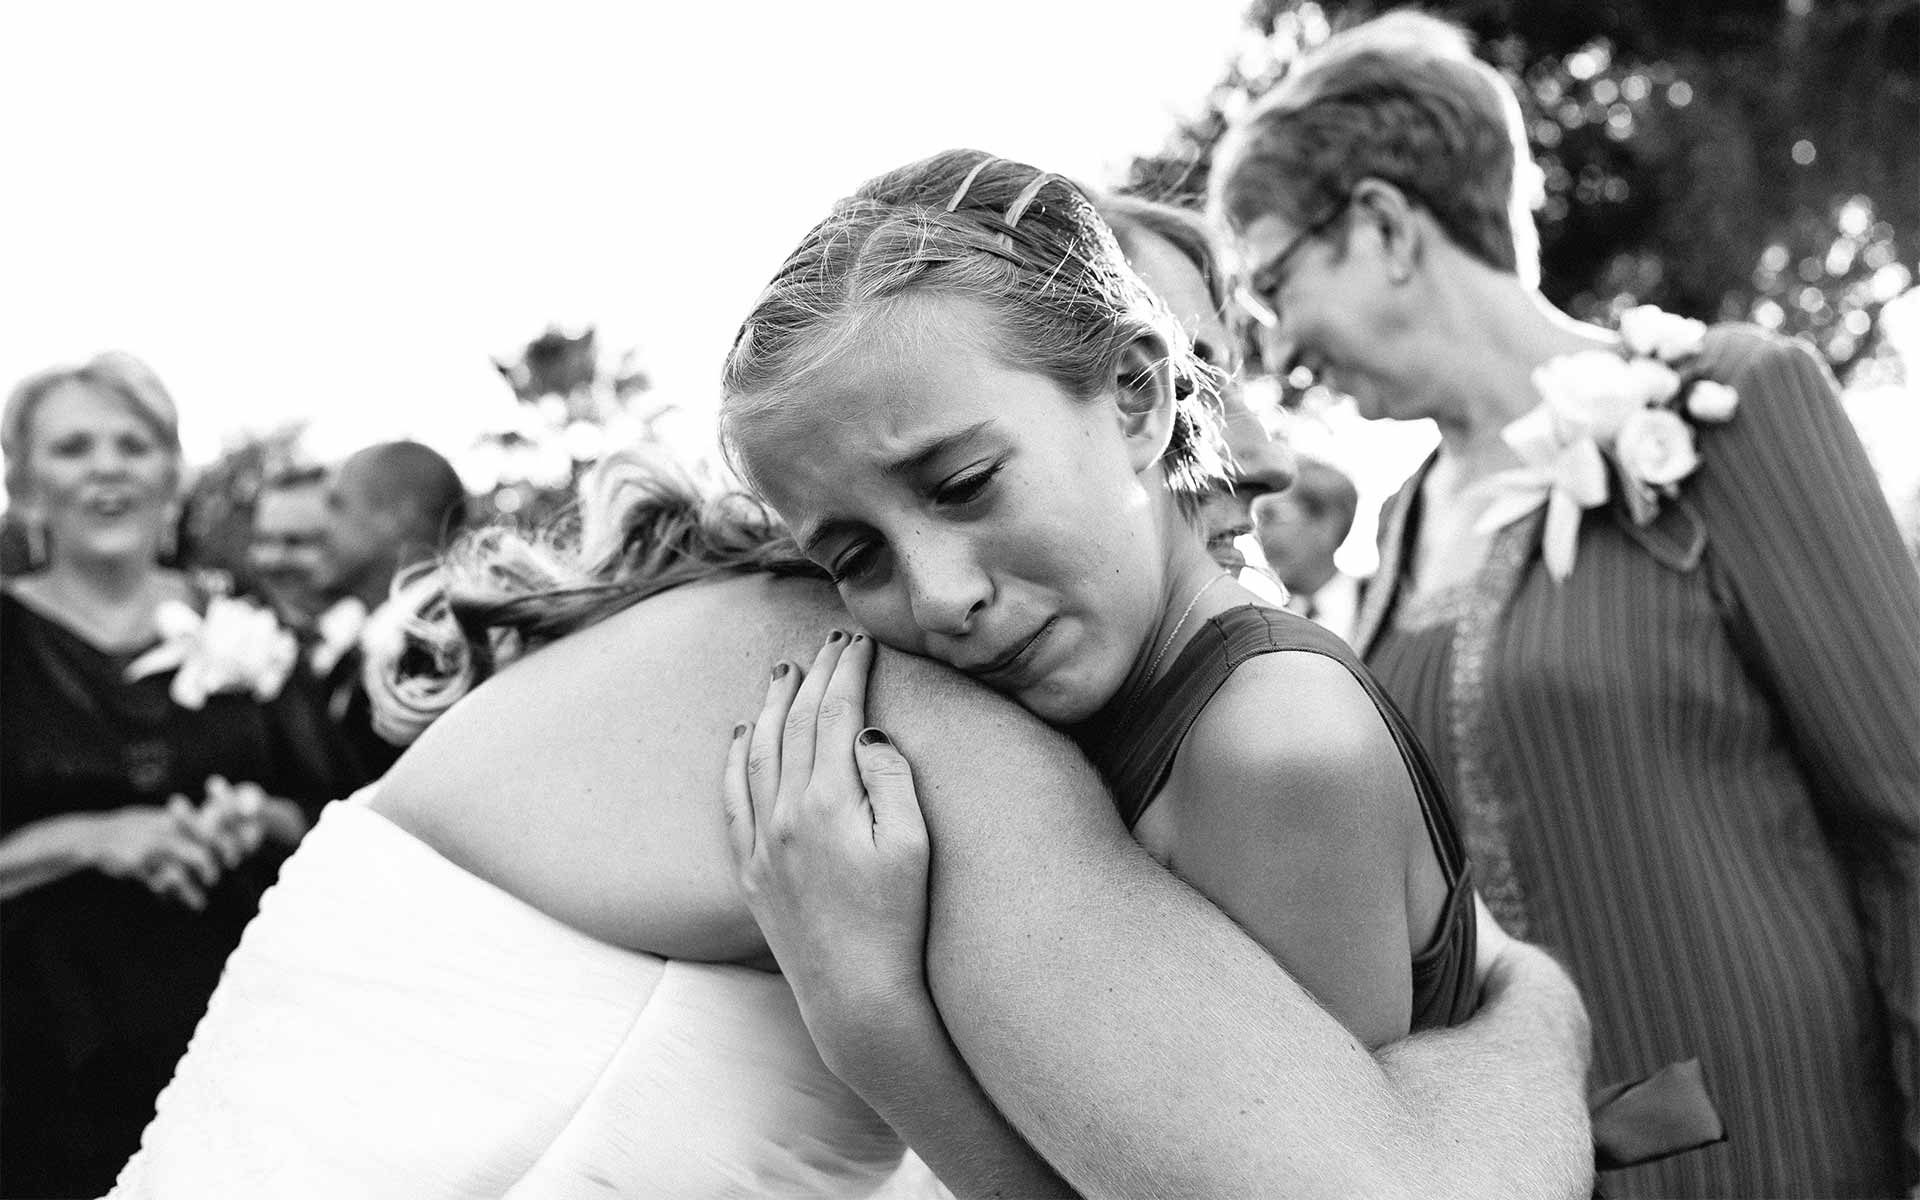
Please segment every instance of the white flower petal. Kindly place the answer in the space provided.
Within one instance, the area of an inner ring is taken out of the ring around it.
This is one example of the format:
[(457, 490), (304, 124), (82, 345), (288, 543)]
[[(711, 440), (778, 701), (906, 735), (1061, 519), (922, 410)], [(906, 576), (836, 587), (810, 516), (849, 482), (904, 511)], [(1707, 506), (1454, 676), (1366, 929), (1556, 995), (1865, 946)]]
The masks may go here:
[(1730, 386), (1713, 380), (1701, 379), (1695, 381), (1687, 392), (1686, 407), (1689, 414), (1698, 420), (1710, 423), (1720, 423), (1729, 420), (1733, 415), (1739, 403), (1738, 391)]
[(1668, 363), (1676, 362), (1698, 353), (1704, 341), (1706, 326), (1699, 321), (1667, 313), (1653, 306), (1639, 306), (1622, 315), (1619, 324), (1619, 331), (1625, 348), (1630, 355), (1655, 358)]
[(1676, 483), (1694, 471), (1699, 465), (1691, 427), (1678, 415), (1666, 409), (1646, 409), (1634, 415), (1623, 427), (1614, 445), (1615, 456), (1625, 474), (1639, 483), (1656, 488)]

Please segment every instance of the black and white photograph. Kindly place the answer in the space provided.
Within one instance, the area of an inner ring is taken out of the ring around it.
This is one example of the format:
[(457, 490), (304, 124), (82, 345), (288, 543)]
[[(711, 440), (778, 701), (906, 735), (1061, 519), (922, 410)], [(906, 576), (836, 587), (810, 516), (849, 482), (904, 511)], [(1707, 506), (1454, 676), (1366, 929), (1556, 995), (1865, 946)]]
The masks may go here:
[(1920, 1200), (1920, 0), (748, 0), (703, 4), (23, 0), (0, 8), (0, 453), (0, 1200), (1164, 1200)]

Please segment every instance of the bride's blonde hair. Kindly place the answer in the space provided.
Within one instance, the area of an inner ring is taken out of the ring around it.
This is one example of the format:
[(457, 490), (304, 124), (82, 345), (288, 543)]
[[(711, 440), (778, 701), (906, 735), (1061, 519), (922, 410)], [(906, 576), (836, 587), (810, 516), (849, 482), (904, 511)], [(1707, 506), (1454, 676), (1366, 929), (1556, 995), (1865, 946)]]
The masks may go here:
[(577, 522), (563, 522), (534, 533), (499, 524), (467, 533), (438, 560), (396, 581), (394, 595), (368, 625), (363, 679), (372, 702), (374, 728), (389, 742), (406, 745), (465, 694), (513, 659), (677, 586), (718, 575), (757, 572), (825, 578), (793, 545), (777, 518), (761, 502), (737, 490), (708, 490), (660, 451), (634, 447), (610, 453), (584, 476), (576, 492)]

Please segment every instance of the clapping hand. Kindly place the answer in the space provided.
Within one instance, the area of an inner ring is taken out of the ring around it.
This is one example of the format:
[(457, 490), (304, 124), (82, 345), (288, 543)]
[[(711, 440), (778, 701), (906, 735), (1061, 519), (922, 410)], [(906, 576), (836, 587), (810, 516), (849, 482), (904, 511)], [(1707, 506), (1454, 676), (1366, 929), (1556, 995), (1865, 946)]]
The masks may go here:
[(879, 730), (864, 727), (865, 688), (875, 651), (870, 637), (834, 632), (805, 674), (793, 663), (778, 663), (756, 724), (737, 726), (728, 756), (723, 793), (729, 843), (737, 879), (776, 959), (793, 984), (810, 1027), (822, 1020), (856, 1022), (872, 1005), (894, 1003), (925, 993), (923, 957), (927, 915), (928, 843), (908, 763)]
[(184, 796), (174, 795), (166, 805), (132, 805), (102, 815), (91, 857), (94, 865), (106, 875), (138, 881), (160, 896), (170, 897), (198, 912), (206, 906), (206, 891), (218, 881), (223, 870), (217, 856), (201, 832), (198, 812)]
[(199, 835), (206, 844), (217, 852), (225, 866), (230, 869), (250, 857), (259, 847), (266, 833), (265, 812), (268, 798), (263, 788), (252, 782), (231, 783), (222, 776), (215, 775), (208, 778), (205, 799), (195, 814)]
[(197, 805), (184, 794), (174, 793), (163, 806), (134, 805), (103, 815), (92, 855), (93, 863), (102, 873), (143, 883), (158, 896), (169, 897), (197, 911), (205, 908), (207, 892), (224, 873), (253, 855), (267, 838), (290, 845), (298, 843), (308, 824), (305, 816), (293, 802), (269, 795), (254, 782), (233, 783), (218, 775), (208, 777), (205, 798)]

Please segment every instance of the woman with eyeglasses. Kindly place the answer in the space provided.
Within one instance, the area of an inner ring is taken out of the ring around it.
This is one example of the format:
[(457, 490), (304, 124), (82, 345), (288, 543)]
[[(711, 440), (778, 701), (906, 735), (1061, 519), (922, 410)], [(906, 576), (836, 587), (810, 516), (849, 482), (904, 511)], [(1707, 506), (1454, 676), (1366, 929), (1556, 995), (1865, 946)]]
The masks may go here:
[(1597, 1076), (1628, 1076), (1680, 1055), (1699, 1055), (1729, 1125), (1726, 1145), (1611, 1177), (1609, 1195), (1904, 1195), (1920, 1170), (1920, 585), (1827, 370), (1804, 346), (1743, 326), (1714, 327), (1637, 309), (1614, 331), (1572, 321), (1538, 295), (1522, 179), (1533, 169), (1515, 132), (1513, 95), (1451, 25), (1400, 13), (1338, 36), (1304, 60), (1228, 134), (1215, 159), (1211, 204), (1244, 258), (1243, 304), (1262, 324), (1274, 362), (1353, 396), (1363, 416), (1437, 421), (1441, 444), (1384, 512), (1381, 567), (1363, 607), (1355, 644), (1418, 729), (1462, 812), (1479, 886), (1502, 921), (1562, 953), (1594, 1006)]

